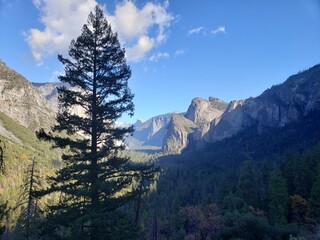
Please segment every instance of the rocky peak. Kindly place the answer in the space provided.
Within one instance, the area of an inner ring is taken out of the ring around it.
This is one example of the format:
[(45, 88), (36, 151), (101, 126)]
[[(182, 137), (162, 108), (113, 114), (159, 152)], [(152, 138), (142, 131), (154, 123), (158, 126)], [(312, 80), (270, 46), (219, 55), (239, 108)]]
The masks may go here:
[(229, 112), (233, 110), (239, 106), (242, 106), (243, 105), (245, 101), (243, 100), (234, 100), (230, 102), (227, 107), (225, 111), (225, 112)]
[(200, 125), (211, 122), (214, 119), (220, 116), (225, 110), (227, 106), (227, 103), (217, 98), (210, 97), (209, 100), (207, 100), (200, 98), (194, 98), (191, 103), (185, 115), (185, 119), (186, 118), (199, 125)]
[(152, 146), (161, 147), (163, 143), (163, 139), (166, 127), (170, 121), (171, 118), (174, 113), (167, 113), (169, 114), (165, 114), (154, 117), (144, 122), (140, 120), (139, 120), (134, 124), (135, 130), (132, 136), (128, 137), (125, 141), (125, 144), (130, 148), (137, 148), (145, 146)]
[(190, 141), (195, 141), (201, 138), (205, 134), (206, 134), (210, 127), (210, 123), (221, 116), (227, 107), (227, 103), (217, 98), (209, 97), (209, 100), (201, 98), (194, 98), (191, 103), (185, 115), (174, 115), (168, 125), (164, 138), (162, 150), (166, 152), (170, 152), (179, 153), (186, 148)]
[(134, 127), (136, 128), (140, 127), (143, 123), (143, 121), (139, 119), (134, 123)]
[[(75, 91), (81, 91), (80, 88), (76, 87), (72, 87), (69, 85), (65, 83), (57, 82), (52, 83), (48, 82), (50, 83), (32, 83), (35, 88), (42, 94), (43, 98), (45, 98), (48, 106), (54, 113), (57, 113), (59, 109), (58, 92), (57, 88), (60, 87), (65, 87), (68, 89)], [(71, 113), (76, 114), (80, 116), (85, 116), (85, 109), (78, 105), (77, 106), (73, 106), (71, 110)]]

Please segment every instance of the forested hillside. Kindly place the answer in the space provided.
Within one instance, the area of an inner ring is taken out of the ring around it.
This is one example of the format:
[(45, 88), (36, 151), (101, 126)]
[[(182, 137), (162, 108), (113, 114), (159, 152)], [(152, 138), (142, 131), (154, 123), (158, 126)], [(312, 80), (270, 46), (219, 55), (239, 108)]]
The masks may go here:
[[(320, 156), (319, 127), (315, 127), (316, 134), (307, 139), (300, 135), (306, 128), (294, 133), (301, 125), (296, 124), (296, 128), (284, 129), (273, 134), (258, 136), (251, 133), (242, 133), (232, 139), (217, 144), (205, 152), (163, 157), (159, 164), (163, 170), (157, 185), (157, 191), (144, 198), (143, 207), (148, 210), (142, 216), (142, 226), (148, 225), (145, 232), (147, 239), (152, 239), (152, 232), (156, 231), (160, 239), (297, 239), (319, 239), (320, 235), (319, 223), (320, 211), (320, 181)], [(288, 137), (302, 137), (297, 140), (287, 142)], [(255, 142), (252, 148), (247, 144)], [(252, 140), (253, 135), (257, 137)], [(302, 144), (299, 148), (300, 140)]]
[[(30, 209), (33, 220), (40, 219), (42, 216), (40, 209), (44, 209), (46, 204), (56, 201), (58, 197), (53, 195), (38, 202), (31, 193), (41, 188), (47, 186), (47, 177), (53, 175), (55, 170), (61, 165), (60, 158), (60, 152), (52, 149), (48, 143), (40, 142), (36, 137), (33, 131), (21, 125), (11, 118), (0, 112), (0, 122), (2, 127), (11, 134), (11, 139), (0, 135), (0, 140), (3, 157), (3, 170), (0, 174), (0, 205), (5, 207), (2, 211), (0, 226), (5, 226), (4, 238), (24, 239), (26, 230), (27, 216), (27, 209)], [(32, 224), (29, 231), (34, 231), (37, 226)], [(31, 181), (35, 182), (31, 187)]]

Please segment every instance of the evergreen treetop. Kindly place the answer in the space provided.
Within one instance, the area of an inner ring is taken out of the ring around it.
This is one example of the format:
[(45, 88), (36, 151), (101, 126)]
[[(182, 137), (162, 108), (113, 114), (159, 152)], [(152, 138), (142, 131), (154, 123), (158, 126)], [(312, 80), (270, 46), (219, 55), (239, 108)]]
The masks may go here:
[[(121, 155), (120, 151), (124, 149), (123, 141), (126, 135), (133, 131), (132, 127), (120, 128), (115, 126), (115, 122), (124, 113), (133, 114), (134, 106), (132, 101), (133, 95), (128, 86), (128, 80), (131, 75), (131, 71), (125, 60), (125, 50), (121, 47), (116, 34), (112, 32), (110, 25), (107, 21), (100, 6), (96, 6), (95, 10), (89, 14), (88, 23), (83, 26), (82, 33), (77, 39), (72, 41), (70, 45), (68, 58), (58, 55), (65, 68), (65, 75), (60, 76), (60, 80), (76, 88), (70, 89), (63, 87), (58, 88), (60, 109), (57, 118), (57, 124), (52, 128), (52, 132), (47, 133), (43, 130), (38, 131), (38, 138), (45, 140), (52, 141), (55, 147), (65, 149), (63, 156), (64, 165), (51, 180), (51, 187), (39, 193), (42, 195), (57, 191), (62, 193), (59, 204), (52, 206), (53, 218), (61, 225), (68, 227), (78, 226), (84, 234), (92, 239), (99, 239), (107, 234), (106, 229), (110, 229), (106, 215), (120, 207), (136, 196), (137, 190), (132, 187), (133, 182), (139, 182), (142, 175), (152, 177), (155, 170), (152, 166), (132, 165), (127, 157)], [(84, 114), (80, 115), (75, 112), (75, 107), (83, 109)]]

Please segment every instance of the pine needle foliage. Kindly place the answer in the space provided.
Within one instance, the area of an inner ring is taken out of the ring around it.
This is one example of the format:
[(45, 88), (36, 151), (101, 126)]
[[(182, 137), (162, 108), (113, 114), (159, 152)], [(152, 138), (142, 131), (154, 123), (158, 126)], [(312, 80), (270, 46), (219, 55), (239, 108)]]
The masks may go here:
[[(115, 216), (114, 211), (135, 197), (138, 191), (133, 185), (138, 185), (142, 174), (152, 177), (156, 169), (151, 166), (133, 164), (121, 152), (124, 148), (123, 141), (125, 136), (133, 132), (133, 127), (121, 128), (115, 126), (115, 121), (125, 113), (133, 116), (134, 109), (133, 96), (128, 86), (128, 80), (131, 75), (131, 69), (126, 63), (125, 50), (121, 47), (116, 34), (112, 32), (111, 26), (107, 21), (100, 6), (96, 6), (95, 10), (89, 14), (87, 23), (82, 27), (82, 33), (77, 39), (72, 41), (69, 48), (69, 57), (58, 56), (65, 69), (65, 75), (59, 77), (61, 82), (69, 84), (77, 90), (72, 90), (62, 87), (58, 88), (60, 109), (57, 118), (57, 124), (53, 126), (51, 132), (40, 131), (36, 134), (40, 139), (53, 142), (53, 147), (64, 149), (63, 159), (64, 165), (51, 180), (51, 187), (39, 192), (39, 196), (55, 192), (61, 192), (60, 203), (50, 207), (50, 217), (60, 226), (60, 230), (54, 229), (58, 236), (72, 232), (82, 235), (84, 239), (105, 239), (106, 233), (110, 234), (115, 226), (108, 223), (113, 222), (108, 216)], [(75, 109), (80, 109), (84, 114), (77, 114)], [(75, 238), (82, 239), (79, 235)], [(66, 237), (72, 239), (72, 236)]]

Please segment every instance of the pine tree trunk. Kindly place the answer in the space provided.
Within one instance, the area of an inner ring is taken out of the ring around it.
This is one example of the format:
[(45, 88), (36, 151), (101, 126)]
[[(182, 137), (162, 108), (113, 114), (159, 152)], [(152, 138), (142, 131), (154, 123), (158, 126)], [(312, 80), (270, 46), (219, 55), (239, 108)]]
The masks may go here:
[(97, 148), (97, 123), (96, 125), (97, 119), (97, 85), (96, 74), (97, 76), (96, 69), (96, 59), (97, 55), (96, 50), (96, 35), (95, 37), (95, 43), (94, 50), (95, 48), (94, 57), (93, 75), (92, 106), (92, 123), (91, 146), (91, 152), (92, 156), (91, 163), (91, 200), (92, 212), (93, 216), (91, 219), (91, 240), (95, 240), (98, 239), (99, 233), (98, 225), (98, 221), (96, 217), (99, 210), (99, 194), (97, 186), (98, 179), (98, 175)]

